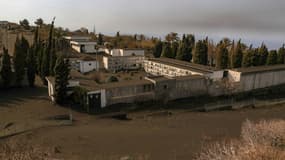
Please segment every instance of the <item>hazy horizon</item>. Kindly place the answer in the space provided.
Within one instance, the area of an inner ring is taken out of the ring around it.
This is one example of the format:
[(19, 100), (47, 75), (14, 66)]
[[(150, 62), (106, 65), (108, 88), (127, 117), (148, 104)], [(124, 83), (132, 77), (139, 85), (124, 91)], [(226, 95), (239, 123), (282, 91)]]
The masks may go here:
[(178, 2), (174, 0), (147, 0), (143, 1), (127, 0), (83, 0), (79, 1), (61, 0), (43, 0), (39, 1), (33, 0), (18, 0), (8, 1), (4, 0), (0, 2), (0, 8), (1, 20), (6, 20), (14, 22), (27, 18), (31, 24), (39, 17), (43, 18), (46, 23), (50, 22), (55, 15), (56, 17), (56, 25), (73, 30), (85, 27), (92, 31), (95, 24), (96, 28), (96, 33), (100, 32), (106, 34), (114, 34), (118, 31), (129, 34), (140, 33), (150, 36), (163, 36), (170, 32), (185, 33), (193, 33), (199, 38), (207, 36), (216, 41), (224, 37), (228, 37), (232, 39), (242, 39), (247, 43), (251, 43), (258, 45), (263, 42), (267, 43), (270, 48), (279, 48), (285, 41), (285, 21), (282, 19), (285, 14), (285, 1), (281, 0), (268, 1), (266, 0), (250, 0), (252, 1), (242, 0), (237, 1), (229, 0), (203, 0), (199, 1), (193, 0), (181, 0)]

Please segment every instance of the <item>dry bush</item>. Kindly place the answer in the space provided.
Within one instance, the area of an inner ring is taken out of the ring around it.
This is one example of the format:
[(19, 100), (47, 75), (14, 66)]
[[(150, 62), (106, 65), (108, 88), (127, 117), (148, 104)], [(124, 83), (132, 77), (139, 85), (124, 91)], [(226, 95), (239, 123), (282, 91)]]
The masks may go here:
[(47, 150), (45, 150), (39, 147), (32, 146), (26, 145), (28, 144), (18, 143), (7, 142), (5, 143), (0, 143), (0, 159), (10, 160), (47, 160), (51, 159), (50, 155), (51, 152)]
[(215, 143), (205, 148), (200, 154), (196, 160), (285, 160), (285, 140), (284, 142), (285, 134), (285, 121), (279, 120), (269, 121), (269, 122), (264, 121), (258, 122), (260, 123), (255, 124), (247, 120), (242, 126), (242, 131), (241, 140), (234, 141), (234, 140), (229, 141), (225, 141), (221, 143)]
[(279, 147), (284, 148), (285, 146), (285, 121), (280, 120), (266, 121), (262, 121), (256, 124), (254, 124), (248, 120), (243, 124), (242, 129), (242, 139), (248, 144), (258, 145), (259, 144), (264, 145), (268, 145), (274, 147)]

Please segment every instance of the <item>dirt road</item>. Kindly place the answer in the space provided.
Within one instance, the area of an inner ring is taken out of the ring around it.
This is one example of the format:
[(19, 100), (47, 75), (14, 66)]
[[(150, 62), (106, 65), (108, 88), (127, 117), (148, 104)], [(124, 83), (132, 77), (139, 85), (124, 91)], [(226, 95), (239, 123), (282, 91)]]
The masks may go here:
[[(38, 145), (49, 148), (57, 148), (57, 152), (53, 156), (59, 158), (71, 160), (92, 160), (103, 160), (116, 159), (127, 156), (144, 159), (159, 160), (188, 160), (194, 157), (200, 150), (203, 143), (219, 140), (225, 138), (238, 138), (240, 134), (240, 129), (243, 122), (247, 119), (256, 121), (264, 119), (285, 119), (285, 106), (276, 106), (268, 108), (258, 109), (249, 109), (237, 111), (225, 111), (204, 113), (194, 112), (188, 112), (187, 110), (171, 111), (172, 115), (159, 115), (146, 116), (151, 113), (145, 111), (132, 114), (128, 116), (133, 120), (126, 121), (104, 118), (99, 118), (96, 116), (72, 111), (75, 121), (72, 126), (63, 126), (43, 127), (52, 124), (57, 124), (60, 122), (47, 118), (59, 115), (70, 114), (70, 109), (53, 105), (49, 100), (45, 88), (38, 88), (36, 89), (25, 89), (0, 92), (0, 130), (7, 126), (9, 131), (27, 129), (40, 128), (9, 138), (9, 140), (20, 141), (29, 145)], [(5, 143), (6, 139), (0, 141)]]

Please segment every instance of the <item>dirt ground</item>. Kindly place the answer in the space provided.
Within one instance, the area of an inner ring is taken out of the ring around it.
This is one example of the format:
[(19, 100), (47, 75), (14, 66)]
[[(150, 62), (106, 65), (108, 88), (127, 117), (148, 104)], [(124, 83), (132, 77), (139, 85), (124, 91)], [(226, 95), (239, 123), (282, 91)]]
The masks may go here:
[[(139, 159), (164, 160), (188, 160), (193, 158), (200, 150), (204, 144), (225, 138), (239, 138), (241, 125), (246, 119), (256, 121), (266, 119), (285, 119), (285, 105), (275, 106), (259, 109), (248, 109), (237, 111), (224, 111), (203, 113), (197, 112), (190, 112), (186, 110), (171, 110), (172, 115), (162, 114), (154, 114), (147, 111), (143, 111), (129, 115), (132, 120), (126, 121), (122, 121), (109, 118), (99, 118), (99, 116), (76, 112), (69, 109), (54, 105), (48, 100), (46, 88), (26, 89), (22, 89), (7, 91), (0, 91), (0, 136), (20, 131), (25, 131), (24, 133), (16, 135), (12, 137), (0, 139), (0, 143), (4, 142), (8, 140), (16, 141), (30, 145), (37, 145), (48, 148), (56, 148), (57, 151), (53, 153), (53, 157), (61, 159), (74, 160), (100, 160), (119, 159), (127, 156)], [(53, 120), (49, 117), (68, 114), (71, 112), (75, 120), (72, 126), (64, 125), (64, 121)]]

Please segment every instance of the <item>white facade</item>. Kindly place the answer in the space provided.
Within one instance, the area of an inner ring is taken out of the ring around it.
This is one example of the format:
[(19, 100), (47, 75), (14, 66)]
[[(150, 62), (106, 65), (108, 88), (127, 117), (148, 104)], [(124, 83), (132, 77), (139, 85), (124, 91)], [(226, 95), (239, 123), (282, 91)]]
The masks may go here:
[(95, 42), (83, 42), (75, 41), (71, 41), (70, 43), (72, 48), (76, 51), (80, 53), (93, 53), (97, 52), (96, 47), (97, 43)]
[(112, 52), (107, 53), (106, 51), (106, 53), (111, 55), (109, 56), (104, 56), (103, 59), (104, 68), (108, 70), (114, 71), (125, 70), (134, 70), (138, 69), (143, 68), (143, 66), (145, 51), (140, 49), (114, 49), (110, 51)]
[(71, 60), (71, 65), (73, 69), (77, 70), (82, 73), (87, 73), (92, 71), (99, 70), (99, 62), (95, 60), (86, 60), (74, 59), (76, 60)]
[(144, 57), (145, 56), (104, 56), (103, 59), (104, 68), (108, 70), (114, 71), (125, 70), (134, 70), (139, 69), (143, 67)]
[(140, 49), (113, 49), (112, 51), (111, 49), (110, 55), (113, 56), (143, 56), (145, 55), (145, 51)]
[[(222, 72), (221, 72), (215, 71), (217, 72), (211, 71), (206, 71), (202, 69), (197, 69), (197, 67), (189, 67), (184, 65), (178, 65), (174, 63), (166, 63), (162, 61), (157, 60), (145, 60), (144, 63), (144, 68), (147, 73), (157, 76), (158, 76), (177, 77), (193, 75), (203, 75), (210, 78), (217, 79), (221, 77)], [(176, 61), (178, 60), (174, 60), (172, 61)], [(184, 63), (186, 62), (182, 62), (180, 63)]]

